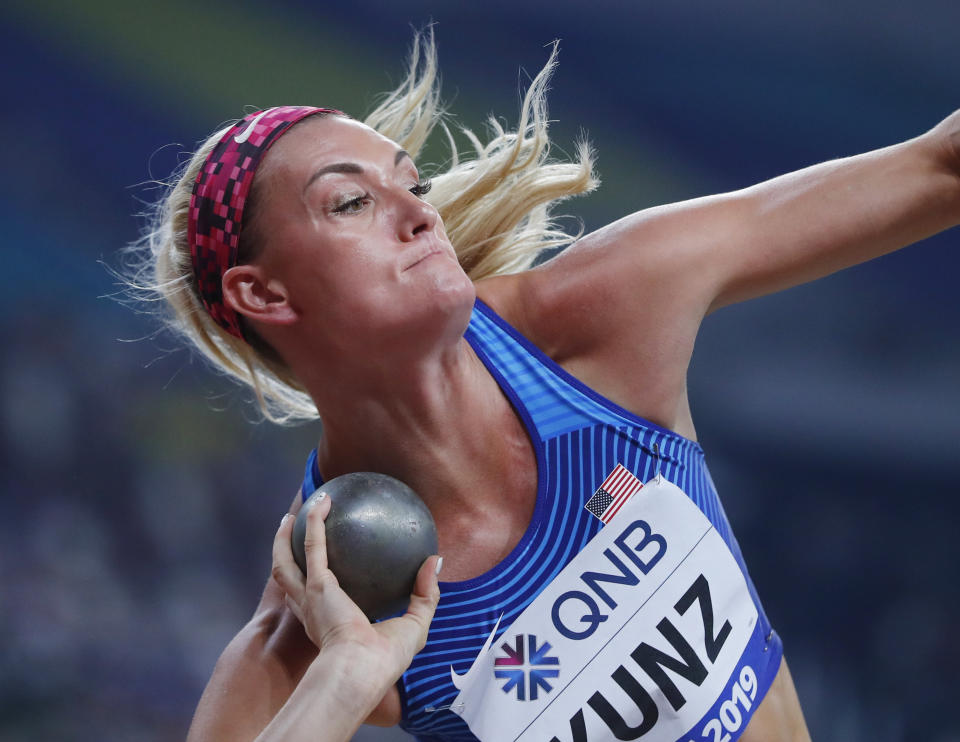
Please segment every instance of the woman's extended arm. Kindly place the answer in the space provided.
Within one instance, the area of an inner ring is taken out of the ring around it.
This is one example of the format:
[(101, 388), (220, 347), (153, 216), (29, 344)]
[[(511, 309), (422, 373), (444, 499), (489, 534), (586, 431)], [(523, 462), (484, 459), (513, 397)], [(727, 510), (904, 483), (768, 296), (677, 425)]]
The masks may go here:
[(799, 284), (904, 247), (960, 223), (960, 110), (928, 132), (907, 142), (849, 158), (823, 163), (746, 189), (732, 198), (730, 240), (704, 256), (719, 279), (711, 309)]
[(488, 279), (481, 296), (570, 372), (627, 409), (691, 437), (694, 433), (686, 396), (686, 373), (702, 319), (713, 309), (802, 283), (891, 251), (960, 223), (960, 110), (928, 132), (912, 140), (866, 154), (816, 165), (736, 192), (653, 208), (630, 215), (586, 236), (553, 259), (528, 272)]
[[(627, 311), (648, 307), (651, 299), (661, 300), (697, 320), (712, 309), (793, 286), (898, 249), (960, 223), (960, 114), (959, 110), (926, 133), (906, 142), (865, 154), (815, 165), (739, 191), (650, 209), (623, 218), (587, 236), (535, 271), (538, 296), (545, 297), (561, 313), (556, 319), (569, 328), (561, 307), (579, 304), (601, 287), (609, 305)], [(585, 329), (585, 337), (594, 339), (602, 327)]]

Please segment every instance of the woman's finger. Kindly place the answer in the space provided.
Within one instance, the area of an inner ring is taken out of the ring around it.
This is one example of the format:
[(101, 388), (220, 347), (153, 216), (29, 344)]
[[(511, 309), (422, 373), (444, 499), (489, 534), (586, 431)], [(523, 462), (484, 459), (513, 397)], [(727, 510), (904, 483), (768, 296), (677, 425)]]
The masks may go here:
[(426, 559), (418, 572), (413, 591), (407, 611), (407, 615), (415, 616), (424, 629), (424, 642), (426, 637), (426, 630), (428, 629), (439, 601), (440, 595), (438, 576), (442, 567), (442, 557), (435, 555)]
[(305, 626), (306, 622), (302, 607), (299, 603), (292, 599), (290, 595), (285, 595), (284, 599), (287, 607), (299, 622), (300, 624)]
[(286, 594), (296, 603), (302, 602), (305, 589), (305, 581), (302, 573), (294, 560), (291, 547), (291, 536), (295, 517), (288, 513), (283, 518), (274, 539), (272, 555), (272, 577)]
[(304, 550), (308, 581), (312, 577), (320, 578), (328, 567), (324, 521), (331, 509), (331, 499), (324, 493), (320, 493), (311, 509), (307, 514), (306, 530), (304, 540)]
[(442, 557), (434, 555), (425, 560), (418, 572), (413, 592), (411, 596), (407, 611), (403, 616), (383, 622), (376, 626), (401, 648), (406, 663), (401, 670), (405, 669), (415, 654), (421, 650), (425, 645), (430, 625), (440, 598), (438, 577), (442, 564)]

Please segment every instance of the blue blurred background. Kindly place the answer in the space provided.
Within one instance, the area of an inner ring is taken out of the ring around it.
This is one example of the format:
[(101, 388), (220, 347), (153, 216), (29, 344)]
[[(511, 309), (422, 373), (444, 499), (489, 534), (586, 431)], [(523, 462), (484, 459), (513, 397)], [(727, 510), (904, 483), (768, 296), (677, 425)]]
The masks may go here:
[[(545, 61), (549, 41), (561, 39), (561, 61), (550, 98), (556, 144), (566, 151), (584, 130), (599, 150), (600, 192), (566, 206), (589, 230), (642, 207), (744, 186), (792, 169), (911, 138), (960, 105), (959, 4), (954, 0), (819, 0), (784, 4), (746, 0), (665, 3), (486, 0), (482, 3), (371, 0), (362, 4), (278, 0), (274, 2), (59, 2), (7, 0), (0, 5), (0, 51), (5, 87), (0, 119), (5, 175), (0, 180), (4, 267), (0, 274), (0, 465), (0, 740), (161, 740), (182, 738), (200, 692), (221, 649), (254, 608), (269, 567), (269, 544), (319, 430), (255, 424), (246, 396), (160, 332), (155, 321), (108, 298), (118, 289), (103, 264), (118, 266), (118, 250), (138, 236), (138, 213), (158, 194), (148, 181), (166, 176), (205, 134), (250, 106), (313, 102), (361, 114), (399, 79), (413, 29), (435, 21), (446, 97), (461, 123), (477, 127), (490, 111), (515, 124), (520, 91)], [(770, 617), (781, 633), (814, 739), (956, 741), (960, 543), (956, 536), (960, 421), (958, 229), (909, 249), (804, 287), (724, 310), (706, 321), (690, 372), (690, 394), (699, 436)], [(403, 734), (364, 729), (358, 740), (398, 740)]]

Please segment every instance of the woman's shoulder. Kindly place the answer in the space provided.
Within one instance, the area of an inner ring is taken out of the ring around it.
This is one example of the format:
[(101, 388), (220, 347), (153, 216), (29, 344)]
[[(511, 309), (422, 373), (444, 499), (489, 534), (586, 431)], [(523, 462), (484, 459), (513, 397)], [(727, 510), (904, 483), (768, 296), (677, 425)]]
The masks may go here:
[(526, 338), (556, 361), (558, 355), (563, 355), (574, 328), (568, 328), (571, 332), (565, 335), (554, 331), (554, 324), (550, 319), (556, 316), (552, 293), (545, 290), (538, 271), (529, 270), (518, 273), (502, 275), (486, 278), (476, 283), (477, 297)]
[(603, 334), (604, 315), (619, 303), (617, 288), (607, 285), (605, 290), (601, 284), (605, 283), (595, 262), (616, 262), (616, 258), (597, 246), (602, 243), (603, 235), (595, 234), (582, 238), (558, 255), (533, 268), (521, 272), (490, 277), (475, 283), (478, 297), (556, 362), (591, 354)]
[(527, 271), (488, 278), (476, 283), (478, 295), (554, 359), (604, 355), (612, 345), (631, 341), (676, 342), (678, 337), (692, 342), (708, 305), (706, 286), (712, 281), (709, 272), (690, 262), (689, 251), (673, 241), (663, 239), (663, 221), (673, 221), (670, 210), (650, 209), (615, 222), (582, 237), (554, 257)]
[(529, 271), (477, 281), (477, 296), (566, 371), (596, 391), (638, 415), (693, 437), (693, 428), (686, 399), (685, 381), (699, 318), (678, 304), (681, 289), (666, 290), (653, 265), (634, 272), (630, 279), (609, 276), (609, 270), (597, 271), (596, 261), (620, 261), (601, 240), (593, 241), (588, 237), (559, 256)]

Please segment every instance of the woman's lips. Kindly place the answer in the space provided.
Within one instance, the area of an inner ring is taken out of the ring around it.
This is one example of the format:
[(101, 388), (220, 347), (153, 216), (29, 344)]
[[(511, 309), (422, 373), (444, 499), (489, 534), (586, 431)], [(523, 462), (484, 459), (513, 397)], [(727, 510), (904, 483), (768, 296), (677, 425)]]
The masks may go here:
[(413, 258), (406, 266), (403, 270), (406, 271), (422, 262), (432, 256), (442, 254), (443, 252), (442, 248), (438, 246), (432, 246), (428, 248), (420, 250), (413, 256)]

